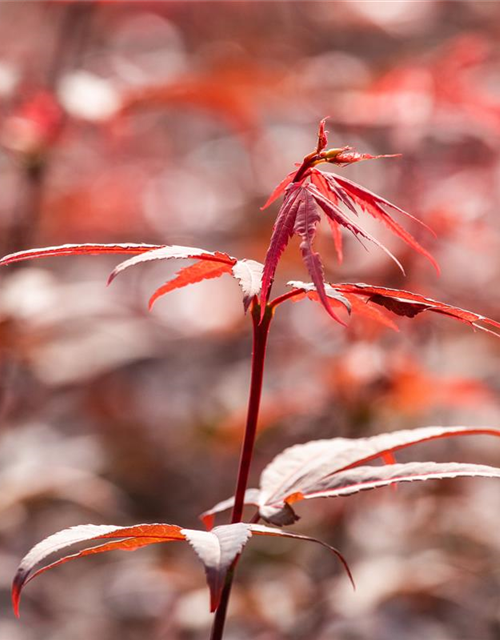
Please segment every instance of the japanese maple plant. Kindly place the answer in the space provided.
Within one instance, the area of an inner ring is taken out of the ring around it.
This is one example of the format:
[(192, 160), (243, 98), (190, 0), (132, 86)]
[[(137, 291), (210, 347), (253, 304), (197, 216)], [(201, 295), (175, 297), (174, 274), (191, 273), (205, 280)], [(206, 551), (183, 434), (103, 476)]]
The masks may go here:
[[(326, 284), (320, 255), (314, 250), (315, 233), (322, 214), (331, 226), (337, 256), (342, 261), (342, 229), (349, 231), (360, 240), (376, 244), (403, 269), (398, 260), (356, 221), (359, 210), (373, 216), (439, 269), (431, 254), (392, 217), (396, 213), (415, 219), (397, 206), (345, 177), (317, 168), (323, 164), (343, 166), (363, 160), (385, 157), (359, 153), (349, 147), (328, 149), (324, 120), (320, 123), (317, 147), (277, 187), (263, 208), (284, 196), (272, 233), (264, 265), (250, 259), (237, 259), (224, 252), (181, 246), (135, 244), (90, 244), (68, 245), (23, 251), (6, 256), (0, 262), (1, 266), (36, 258), (82, 254), (137, 254), (118, 265), (111, 274), (110, 281), (129, 268), (149, 261), (179, 259), (192, 261), (152, 294), (150, 308), (160, 296), (181, 287), (228, 273), (236, 279), (241, 287), (244, 308), (253, 323), (253, 351), (247, 417), (234, 496), (217, 504), (201, 515), (207, 530), (186, 529), (176, 524), (142, 524), (129, 526), (99, 525), (80, 525), (53, 534), (35, 546), (21, 562), (13, 584), (13, 606), (18, 615), (21, 591), (28, 582), (41, 573), (73, 559), (117, 549), (134, 550), (148, 545), (179, 540), (188, 542), (204, 565), (209, 589), (211, 610), (215, 613), (211, 634), (211, 640), (222, 639), (231, 589), (237, 564), (246, 544), (252, 536), (275, 536), (319, 543), (336, 554), (352, 583), (352, 577), (346, 561), (338, 550), (317, 539), (281, 529), (297, 521), (296, 506), (302, 500), (344, 496), (397, 483), (469, 476), (500, 477), (500, 468), (475, 464), (422, 462), (396, 463), (393, 452), (417, 443), (440, 438), (479, 434), (500, 436), (500, 429), (469, 427), (426, 427), (355, 439), (336, 437), (293, 446), (280, 453), (262, 472), (259, 489), (247, 488), (258, 422), (268, 335), (276, 310), (287, 301), (308, 298), (318, 302), (339, 326), (347, 314), (362, 314), (389, 325), (393, 324), (387, 312), (409, 317), (428, 311), (459, 320), (476, 328), (498, 335), (499, 323), (476, 313), (405, 291), (361, 283)], [(274, 298), (271, 294), (276, 270), (281, 256), (293, 235), (299, 236), (301, 255), (312, 282), (288, 282), (289, 290)], [(50, 556), (81, 542), (92, 542), (91, 546), (38, 567)], [(216, 514), (232, 509), (230, 523), (213, 527)], [(250, 522), (243, 522), (244, 505), (253, 505), (256, 513)], [(386, 465), (369, 464), (380, 458)]]

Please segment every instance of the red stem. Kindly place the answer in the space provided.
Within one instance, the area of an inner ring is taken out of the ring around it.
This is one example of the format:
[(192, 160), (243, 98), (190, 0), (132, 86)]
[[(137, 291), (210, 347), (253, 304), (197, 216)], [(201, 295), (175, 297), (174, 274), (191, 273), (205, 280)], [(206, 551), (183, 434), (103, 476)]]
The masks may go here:
[[(297, 292), (293, 291), (278, 298), (271, 303), (266, 305), (261, 316), (261, 306), (255, 303), (252, 308), (253, 336), (252, 369), (245, 434), (241, 452), (235, 496), (235, 500), (231, 518), (231, 523), (241, 522), (243, 513), (245, 496), (253, 454), (260, 405), (267, 340), (269, 330), (275, 307), (285, 300), (297, 294)], [(216, 611), (210, 637), (210, 640), (222, 640), (227, 612), (238, 556), (227, 573), (226, 578), (219, 605)], [(318, 156), (317, 152), (313, 152), (304, 158), (303, 162), (294, 176), (293, 182), (298, 182), (304, 178)], [(268, 297), (271, 293), (269, 288)]]
[(263, 320), (260, 324), (260, 311), (256, 304), (252, 310), (253, 332), (253, 342), (252, 367), (250, 391), (244, 440), (242, 445), (235, 496), (235, 501), (231, 518), (232, 523), (240, 522), (242, 518), (245, 494), (247, 487), (249, 473), (253, 454), (261, 397), (267, 340), (272, 314), (267, 308)]
[(304, 293), (302, 290), (294, 289), (280, 296), (279, 296), (270, 302), (269, 305), (273, 310), (279, 305), (287, 300), (291, 299), (295, 297)]
[(292, 182), (295, 183), (299, 182), (305, 178), (310, 168), (313, 167), (320, 157), (320, 155), (316, 150), (306, 156), (303, 160), (301, 165), (295, 175)]
[[(261, 323), (260, 318), (260, 306), (255, 303), (252, 309), (253, 335), (252, 369), (245, 434), (242, 446), (235, 495), (235, 501), (231, 518), (232, 523), (242, 522), (245, 496), (252, 459), (257, 427), (261, 397), (266, 350), (267, 340), (271, 321), (274, 313), (270, 307), (266, 307), (265, 313)], [(238, 559), (237, 557), (227, 575), (219, 606), (215, 614), (210, 640), (222, 640), (223, 633), (234, 574)]]

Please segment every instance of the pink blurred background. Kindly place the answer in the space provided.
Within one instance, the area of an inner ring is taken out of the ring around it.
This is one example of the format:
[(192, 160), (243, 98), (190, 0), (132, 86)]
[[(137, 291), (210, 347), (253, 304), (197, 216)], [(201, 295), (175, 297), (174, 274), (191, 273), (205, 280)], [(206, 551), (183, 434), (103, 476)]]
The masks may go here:
[[(367, 251), (347, 237), (345, 263), (339, 267), (327, 228), (318, 240), (329, 279), (402, 287), (500, 319), (499, 276), (500, 4), (478, 0), (351, 2), (2, 2), (0, 6), (0, 232), (2, 253), (69, 242), (142, 242), (183, 244), (263, 261), (276, 209), (258, 210), (276, 183), (314, 147), (318, 120), (328, 115), (331, 146), (352, 145), (367, 153), (403, 153), (403, 159), (363, 163), (343, 170), (346, 175), (411, 212), (436, 230), (437, 240), (414, 225), (407, 228), (437, 257), (443, 271), (439, 280), (428, 263), (370, 219), (362, 222), (405, 263), (405, 279), (378, 249)], [(106, 277), (117, 260), (106, 257), (55, 258), (4, 269), (0, 289), (0, 557), (0, 638), (7, 640), (131, 640), (136, 638), (200, 640), (208, 637), (210, 618), (202, 568), (188, 547), (173, 545), (79, 561), (45, 575), (27, 588), (20, 622), (15, 621), (9, 602), (10, 582), (20, 558), (35, 542), (59, 529), (86, 522), (125, 524), (160, 521), (198, 527), (198, 514), (233, 491), (249, 378), (250, 322), (243, 314), (238, 286), (227, 277), (170, 294), (147, 312), (148, 295), (179, 267), (161, 262), (128, 272), (106, 289)], [(296, 531), (318, 536), (341, 549), (350, 562), (359, 588), (354, 594), (335, 562), (321, 550), (289, 541), (252, 541), (240, 566), (227, 629), (227, 640), (498, 640), (500, 632), (499, 483), (473, 479), (386, 490), (300, 506)], [(441, 318), (398, 319), (399, 334), (358, 317), (344, 330), (311, 302), (281, 306), (270, 340), (261, 425), (252, 484), (272, 457), (288, 445), (318, 438), (365, 435), (426, 425), (500, 425), (498, 340)], [(422, 445), (400, 458), (468, 461), (499, 466), (500, 443), (472, 437), (466, 441)], [(294, 243), (279, 267), (277, 291), (289, 280), (307, 278)]]

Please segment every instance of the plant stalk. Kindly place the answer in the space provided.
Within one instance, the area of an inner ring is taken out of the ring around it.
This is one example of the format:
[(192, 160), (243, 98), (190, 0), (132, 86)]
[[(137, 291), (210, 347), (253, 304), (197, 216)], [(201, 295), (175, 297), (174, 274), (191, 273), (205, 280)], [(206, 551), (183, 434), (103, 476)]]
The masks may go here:
[[(243, 513), (245, 496), (252, 459), (256, 435), (262, 390), (267, 341), (270, 325), (273, 315), (273, 311), (268, 305), (261, 323), (260, 305), (254, 304), (252, 309), (253, 337), (252, 365), (250, 389), (245, 433), (241, 451), (239, 467), (235, 493), (235, 501), (231, 518), (231, 523), (241, 522)], [(238, 558), (236, 558), (227, 574), (219, 606), (216, 611), (211, 633), (210, 640), (218, 640), (222, 639), (233, 579)]]

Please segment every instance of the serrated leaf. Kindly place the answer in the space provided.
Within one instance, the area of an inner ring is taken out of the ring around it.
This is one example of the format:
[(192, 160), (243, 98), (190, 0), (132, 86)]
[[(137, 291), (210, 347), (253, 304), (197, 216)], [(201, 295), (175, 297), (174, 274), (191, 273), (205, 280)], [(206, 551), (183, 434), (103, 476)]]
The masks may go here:
[(112, 282), (117, 275), (130, 267), (150, 261), (172, 259), (194, 259), (196, 263), (180, 270), (175, 277), (166, 282), (154, 292), (149, 301), (150, 309), (158, 298), (176, 289), (207, 279), (219, 277), (225, 273), (231, 273), (237, 279), (243, 294), (245, 311), (254, 297), (259, 294), (263, 265), (253, 260), (238, 260), (223, 252), (173, 245), (150, 245), (134, 243), (122, 243), (120, 244), (69, 244), (51, 247), (33, 249), (8, 255), (0, 260), (0, 266), (24, 260), (28, 260), (37, 258), (76, 255), (127, 253), (140, 254), (117, 265), (109, 277), (108, 284)]
[[(352, 307), (351, 303), (345, 296), (330, 285), (325, 285), (324, 288), (325, 294), (329, 301), (336, 301), (344, 306), (348, 313), (351, 313)], [(318, 300), (317, 291), (314, 283), (306, 283), (299, 281), (289, 281), (286, 285), (298, 291), (302, 291), (308, 294), (312, 298), (310, 299)]]
[(327, 177), (331, 174), (327, 174), (318, 170), (313, 170), (311, 173), (310, 178), (313, 185), (324, 195), (326, 199), (337, 205), (340, 203), (344, 204), (349, 211), (355, 215), (359, 214), (351, 198), (336, 184), (334, 180), (331, 180)]
[(404, 268), (396, 257), (386, 247), (354, 221), (347, 217), (339, 207), (323, 196), (323, 195), (312, 183), (306, 186), (309, 191), (314, 197), (319, 206), (330, 219), (350, 231), (357, 238), (361, 237), (373, 243), (385, 252), (396, 264), (404, 274)]
[(0, 266), (6, 265), (21, 261), (40, 258), (73, 255), (119, 254), (132, 253), (136, 255), (163, 248), (165, 245), (154, 245), (135, 243), (125, 243), (103, 244), (83, 243), (85, 244), (71, 244), (26, 250), (7, 255), (0, 259)]
[[(113, 525), (81, 525), (60, 531), (50, 536), (34, 546), (21, 562), (13, 582), (12, 593), (12, 600), (15, 613), (19, 616), (19, 606), (21, 593), (25, 585), (37, 576), (46, 571), (71, 560), (89, 555), (120, 549), (130, 551), (150, 544), (186, 539), (179, 526), (165, 524), (144, 524), (128, 527), (121, 527)], [(74, 554), (62, 558), (46, 566), (34, 571), (35, 566), (54, 553), (78, 543), (99, 540), (104, 539), (119, 539), (112, 542), (97, 546), (84, 549)]]
[(407, 231), (388, 214), (382, 206), (385, 206), (406, 216), (425, 227), (429, 230), (427, 226), (419, 220), (399, 207), (358, 184), (342, 176), (331, 173), (325, 173), (315, 169), (316, 179), (324, 182), (329, 185), (332, 191), (335, 191), (335, 186), (339, 188), (338, 190), (343, 193), (344, 197), (357, 205), (376, 219), (382, 222), (393, 232), (403, 240), (406, 244), (429, 260), (439, 274), (440, 271), (439, 266), (431, 254)]
[[(292, 524), (298, 519), (291, 505), (301, 500), (338, 495), (346, 495), (365, 489), (406, 481), (407, 474), (413, 480), (466, 476), (500, 477), (500, 469), (479, 465), (465, 465), (457, 463), (445, 463), (452, 466), (442, 467), (431, 466), (437, 463), (411, 463), (428, 466), (427, 471), (422, 467), (410, 467), (398, 478), (397, 473), (406, 465), (391, 465), (396, 476), (381, 470), (385, 467), (368, 467), (372, 475), (365, 471), (358, 477), (350, 471), (373, 460), (391, 455), (397, 450), (435, 439), (471, 435), (491, 435), (500, 437), (500, 429), (472, 427), (427, 427), (419, 429), (398, 431), (360, 439), (337, 438), (314, 441), (290, 447), (277, 456), (263, 471), (260, 481), (260, 493), (258, 497), (254, 490), (249, 495), (252, 503), (258, 502), (260, 515), (268, 522), (280, 526)], [(229, 503), (225, 500), (209, 512), (213, 515)], [(328, 496), (321, 496), (317, 494), (329, 490)], [(349, 484), (352, 479), (352, 491)], [(364, 485), (359, 489), (358, 484)]]
[(242, 259), (237, 261), (232, 268), (233, 276), (237, 279), (243, 294), (243, 303), (246, 312), (254, 297), (259, 296), (261, 290), (263, 270), (264, 266), (263, 264), (253, 260)]
[[(218, 526), (211, 531), (202, 531), (182, 528), (176, 525), (162, 524), (143, 524), (126, 527), (111, 525), (81, 525), (57, 532), (39, 543), (23, 558), (14, 579), (12, 589), (12, 600), (15, 613), (18, 617), (21, 592), (28, 582), (48, 570), (74, 559), (114, 550), (125, 550), (132, 551), (148, 545), (176, 541), (187, 541), (194, 550), (204, 566), (210, 591), (211, 611), (215, 610), (218, 606), (228, 570), (242, 551), (252, 534), (299, 539), (319, 543), (332, 551), (341, 561), (352, 582), (352, 577), (346, 562), (338, 550), (316, 539), (262, 526), (243, 523)], [(88, 547), (70, 555), (65, 556), (37, 570), (34, 568), (52, 554), (82, 542), (93, 542), (99, 540), (111, 540), (104, 544)]]
[(294, 232), (295, 221), (300, 202), (301, 186), (293, 184), (288, 187), (286, 193), (285, 198), (279, 211), (273, 230), (265, 260), (262, 278), (261, 298), (262, 315), (264, 312), (269, 290), (280, 258)]
[(233, 268), (231, 264), (214, 262), (213, 260), (201, 259), (194, 264), (183, 268), (177, 272), (176, 276), (158, 288), (152, 295), (149, 301), (149, 309), (151, 309), (156, 301), (161, 297), (174, 290), (185, 286), (203, 281), (203, 280), (217, 278), (226, 273), (231, 273)]
[[(404, 316), (412, 318), (425, 311), (431, 311), (463, 322), (500, 338), (500, 334), (483, 325), (489, 325), (500, 329), (500, 323), (488, 317), (466, 310), (407, 291), (369, 285), (362, 283), (341, 283), (343, 284), (325, 285), (325, 291), (328, 297), (336, 298), (335, 292), (346, 298), (352, 307), (353, 312), (370, 317), (398, 331), (397, 327), (388, 317), (376, 313), (377, 309), (366, 304), (359, 305), (356, 299), (366, 298), (366, 302), (381, 306), (397, 315)], [(306, 291), (311, 299), (315, 299), (312, 294), (315, 288), (313, 283), (305, 283), (298, 281), (291, 281), (287, 284), (297, 290), (288, 294), (283, 300), (297, 298)]]
[(371, 302), (381, 306), (400, 316), (413, 317), (424, 311), (430, 311), (459, 320), (476, 328), (498, 336), (499, 334), (480, 323), (500, 329), (500, 323), (496, 321), (476, 313), (466, 310), (407, 291), (373, 286), (362, 283), (346, 283), (333, 286), (338, 291), (345, 294), (353, 294), (367, 298)]
[(225, 253), (219, 252), (213, 252), (197, 248), (173, 245), (169, 245), (156, 249), (145, 254), (136, 256), (117, 265), (110, 275), (108, 280), (108, 284), (112, 282), (118, 274), (129, 268), (141, 263), (159, 260), (178, 259), (200, 259), (231, 265), (235, 264), (236, 259)]
[[(413, 462), (402, 464), (392, 464), (381, 467), (370, 466), (353, 468), (323, 479), (316, 485), (315, 490), (304, 495), (302, 499), (310, 499), (324, 497), (337, 497), (350, 495), (363, 491), (382, 487), (402, 482), (424, 481), (431, 479), (442, 479), (464, 477), (500, 478), (500, 470), (491, 466), (457, 463)], [(300, 498), (296, 497), (296, 501)]]
[(274, 201), (284, 194), (286, 189), (292, 181), (296, 173), (296, 169), (287, 175), (277, 186), (273, 191), (266, 202), (260, 209), (263, 210), (270, 206)]
[(294, 233), (301, 237), (300, 248), (304, 262), (313, 282), (320, 301), (323, 306), (332, 318), (341, 324), (346, 325), (334, 312), (327, 298), (325, 291), (323, 267), (318, 253), (313, 250), (313, 243), (316, 232), (316, 227), (320, 220), (319, 208), (313, 197), (306, 188), (300, 187), (301, 190), (300, 199), (294, 226)]
[(338, 261), (341, 265), (343, 262), (343, 243), (341, 227), (337, 221), (333, 220), (329, 217), (327, 217), (327, 221), (331, 229)]
[[(383, 223), (413, 249), (425, 256), (440, 273), (437, 263), (428, 251), (386, 211), (383, 207), (397, 211), (428, 227), (405, 211), (381, 197), (353, 182), (335, 174), (322, 172), (315, 166), (322, 163), (349, 164), (362, 160), (395, 157), (400, 154), (371, 155), (359, 153), (350, 147), (338, 148), (326, 150), (327, 138), (324, 119), (320, 122), (317, 147), (312, 153), (306, 156), (295, 172), (291, 172), (274, 190), (264, 208), (284, 192), (285, 196), (274, 226), (271, 240), (265, 261), (261, 297), (262, 317), (279, 259), (294, 232), (302, 237), (301, 247), (303, 258), (316, 286), (320, 300), (327, 311), (331, 313), (330, 305), (325, 303), (323, 289), (323, 270), (319, 254), (312, 251), (312, 242), (319, 215), (319, 208), (314, 209), (309, 201), (309, 194), (325, 214), (331, 226), (338, 258), (342, 261), (342, 244), (341, 227), (347, 228), (360, 242), (363, 237), (378, 246), (393, 260), (404, 274), (403, 266), (387, 248), (346, 215), (339, 205), (343, 204), (351, 213), (357, 214), (357, 206)], [(297, 220), (298, 210), (310, 221)]]
[[(360, 315), (375, 321), (387, 327), (399, 332), (398, 326), (380, 309), (352, 294), (344, 292), (342, 294), (330, 285), (325, 285), (326, 296), (333, 302), (338, 302), (344, 305), (350, 314)], [(305, 292), (308, 298), (314, 301), (320, 302), (313, 283), (303, 283), (299, 281), (289, 281), (287, 285), (295, 288), (298, 293)]]
[[(394, 330), (399, 331), (398, 327), (388, 316), (375, 306), (368, 304), (355, 295), (344, 292), (340, 293), (337, 289), (330, 285), (325, 285), (325, 292), (329, 300), (333, 303), (338, 303), (343, 305), (350, 314), (356, 314), (366, 317)], [(289, 281), (286, 285), (294, 288), (299, 295), (303, 291), (309, 299), (319, 302), (319, 299), (313, 283), (305, 283), (298, 281)]]
[(355, 295), (343, 292), (351, 306), (352, 314), (355, 315), (359, 315), (379, 323), (399, 333), (399, 328), (395, 322), (381, 309), (369, 303), (369, 301), (364, 301)]
[[(159, 524), (144, 524), (127, 527), (119, 527), (112, 525), (82, 525), (61, 531), (47, 538), (35, 546), (22, 560), (13, 583), (12, 599), (15, 612), (18, 616), (21, 591), (27, 583), (40, 574), (59, 565), (80, 557), (115, 550), (134, 550), (147, 545), (178, 540), (187, 540), (193, 548), (204, 565), (211, 594), (211, 611), (217, 607), (227, 570), (251, 536), (250, 525), (242, 523), (217, 527), (212, 532), (183, 529), (177, 525)], [(116, 540), (102, 545), (86, 548), (74, 554), (66, 556), (34, 572), (33, 568), (51, 554), (78, 543), (112, 538)]]

